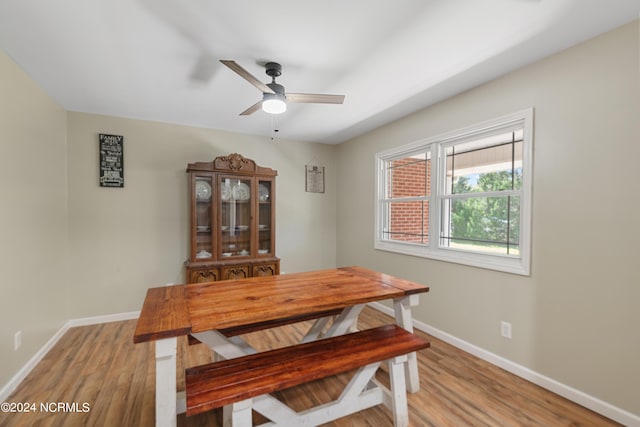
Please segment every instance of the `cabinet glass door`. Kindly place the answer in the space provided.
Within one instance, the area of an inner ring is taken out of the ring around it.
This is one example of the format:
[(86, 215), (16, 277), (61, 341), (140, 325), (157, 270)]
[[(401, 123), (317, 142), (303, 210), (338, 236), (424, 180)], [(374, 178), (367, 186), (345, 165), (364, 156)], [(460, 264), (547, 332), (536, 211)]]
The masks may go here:
[(213, 254), (212, 215), (212, 207), (213, 194), (212, 177), (206, 175), (200, 176), (196, 175), (193, 184), (193, 188), (196, 208), (194, 213), (195, 231), (195, 255), (196, 259), (204, 259), (211, 258)]
[(233, 177), (221, 177), (219, 182), (221, 207), (220, 212), (220, 230), (221, 234), (220, 255), (223, 258), (230, 257), (247, 256), (251, 256), (251, 217), (252, 193), (250, 179), (240, 179)]
[(272, 250), (272, 205), (273, 194), (272, 191), (272, 182), (265, 180), (259, 180), (258, 185), (258, 220), (257, 222), (259, 230), (258, 247), (258, 255), (266, 255), (271, 254)]

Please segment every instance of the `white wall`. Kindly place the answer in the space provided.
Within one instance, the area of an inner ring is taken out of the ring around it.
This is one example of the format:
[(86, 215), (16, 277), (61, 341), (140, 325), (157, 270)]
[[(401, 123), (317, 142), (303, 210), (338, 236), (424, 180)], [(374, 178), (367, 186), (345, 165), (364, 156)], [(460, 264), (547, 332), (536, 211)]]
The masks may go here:
[[(640, 354), (640, 272), (638, 268), (640, 233), (638, 185), (640, 150), (639, 26), (638, 21), (469, 91), (339, 146), (338, 241), (338, 265), (358, 264), (425, 283), (432, 287), (413, 314), (421, 321), (634, 414), (639, 414)], [(532, 274), (525, 277), (374, 250), (374, 153), (462, 127), (530, 107), (535, 107)], [(500, 338), (500, 320), (512, 322), (513, 340)]]
[[(188, 256), (189, 229), (187, 163), (199, 161), (210, 161), (218, 156), (237, 152), (279, 172), (276, 181), (276, 253), (281, 259), (281, 270), (287, 272), (335, 267), (335, 197), (336, 187), (335, 154), (337, 149), (333, 146), (237, 134), (221, 131), (80, 113), (68, 112), (70, 273), (69, 284), (72, 318), (139, 310), (147, 287), (184, 282), (184, 262)], [(125, 188), (101, 188), (98, 184), (98, 133), (124, 135)], [(326, 193), (305, 193), (305, 164), (312, 160), (326, 167)]]
[[(27, 76), (4, 53), (0, 52), (0, 272), (0, 376), (0, 386), (7, 382), (26, 361), (49, 340), (67, 319), (66, 279), (67, 275), (67, 177), (65, 111), (57, 105)], [(22, 347), (14, 352), (14, 333), (22, 330)]]

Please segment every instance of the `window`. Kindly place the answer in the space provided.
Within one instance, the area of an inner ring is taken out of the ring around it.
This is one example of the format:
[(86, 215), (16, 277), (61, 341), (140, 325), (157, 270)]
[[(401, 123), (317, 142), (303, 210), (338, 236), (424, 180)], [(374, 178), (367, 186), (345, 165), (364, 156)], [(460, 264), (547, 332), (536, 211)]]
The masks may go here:
[(529, 275), (532, 132), (533, 110), (527, 110), (444, 135), (385, 151), (376, 155), (377, 173), (376, 239), (375, 248), (521, 274)]

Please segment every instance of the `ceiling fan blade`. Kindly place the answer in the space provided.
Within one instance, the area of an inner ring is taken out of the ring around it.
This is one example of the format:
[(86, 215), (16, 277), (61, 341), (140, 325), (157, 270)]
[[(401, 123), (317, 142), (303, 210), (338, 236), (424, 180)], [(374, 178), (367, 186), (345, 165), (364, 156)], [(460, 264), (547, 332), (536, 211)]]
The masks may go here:
[(265, 84), (261, 82), (255, 77), (250, 73), (234, 61), (232, 60), (220, 60), (220, 62), (235, 72), (241, 77), (253, 85), (261, 91), (261, 92), (274, 94), (275, 92)]
[(316, 94), (294, 93), (286, 93), (286, 98), (288, 102), (299, 103), (313, 103), (336, 104), (342, 104), (344, 101), (345, 95), (336, 95)]
[(239, 115), (243, 116), (244, 114), (244, 116), (252, 114), (257, 111), (261, 109), (262, 104), (263, 100), (260, 100), (255, 104), (248, 108)]

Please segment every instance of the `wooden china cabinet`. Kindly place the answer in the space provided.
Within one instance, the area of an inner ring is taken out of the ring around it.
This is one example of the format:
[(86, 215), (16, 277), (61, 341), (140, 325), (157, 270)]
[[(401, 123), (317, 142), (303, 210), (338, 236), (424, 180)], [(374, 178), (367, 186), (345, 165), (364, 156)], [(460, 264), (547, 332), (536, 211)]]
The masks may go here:
[(190, 196), (190, 257), (186, 264), (187, 283), (194, 283), (279, 274), (279, 260), (275, 255), (275, 179), (278, 171), (256, 165), (255, 161), (234, 153), (227, 156), (216, 157), (212, 162), (200, 162), (188, 164)]

